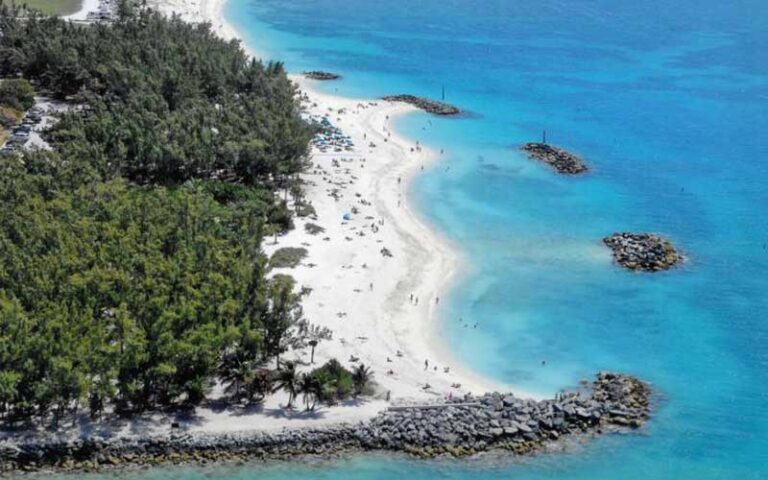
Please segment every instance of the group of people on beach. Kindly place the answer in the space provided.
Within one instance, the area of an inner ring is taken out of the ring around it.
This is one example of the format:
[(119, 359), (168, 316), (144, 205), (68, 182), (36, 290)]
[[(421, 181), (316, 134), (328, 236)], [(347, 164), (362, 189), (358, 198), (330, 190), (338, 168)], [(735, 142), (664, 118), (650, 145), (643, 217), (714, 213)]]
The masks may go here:
[[(385, 219), (379, 215), (366, 213), (376, 206), (362, 192), (350, 191), (360, 179), (355, 174), (356, 168), (365, 168), (366, 162), (364, 150), (366, 146), (370, 149), (369, 154), (376, 148), (375, 141), (392, 139), (392, 133), (388, 127), (389, 115), (382, 128), (380, 138), (363, 132), (361, 137), (366, 141), (357, 147), (352, 136), (345, 134), (337, 125), (341, 124), (343, 116), (350, 113), (357, 114), (371, 105), (359, 103), (356, 108), (346, 109), (328, 109), (320, 114), (307, 116), (317, 123), (322, 132), (314, 138), (313, 146), (316, 152), (312, 173), (315, 177), (328, 184), (326, 194), (340, 203), (348, 199), (354, 201), (341, 220), (342, 228), (348, 232), (347, 241), (351, 241), (356, 237), (367, 237), (366, 233), (374, 236), (380, 233), (385, 226)], [(451, 368), (446, 366), (441, 368), (425, 360), (424, 372), (450, 374)], [(403, 193), (403, 176), (397, 176), (397, 205), (400, 206)], [(417, 141), (414, 147), (405, 147), (404, 152), (414, 154), (422, 152), (422, 145)], [(418, 306), (423, 303), (415, 292), (411, 292), (408, 299), (412, 306)], [(317, 102), (313, 102), (309, 96), (302, 95), (304, 102), (320, 109)], [(375, 291), (374, 281), (369, 280), (364, 283), (370, 293)], [(396, 376), (395, 368), (387, 368), (384, 372), (389, 376)], [(425, 391), (433, 389), (427, 381), (420, 386)], [(352, 359), (360, 360), (359, 351), (353, 349)], [(386, 363), (394, 363), (393, 357), (386, 357)], [(368, 221), (362, 223), (354, 221), (363, 217)], [(435, 296), (435, 305), (439, 304), (440, 300), (439, 296)], [(404, 353), (398, 350), (396, 357), (403, 357)], [(451, 386), (460, 389), (460, 384), (454, 382)], [(354, 292), (361, 293), (364, 288), (355, 288)], [(383, 247), (382, 252), (390, 252), (389, 248)], [(337, 117), (332, 124), (330, 116)], [(342, 342), (350, 346), (354, 344)], [(330, 240), (330, 236), (323, 239)]]

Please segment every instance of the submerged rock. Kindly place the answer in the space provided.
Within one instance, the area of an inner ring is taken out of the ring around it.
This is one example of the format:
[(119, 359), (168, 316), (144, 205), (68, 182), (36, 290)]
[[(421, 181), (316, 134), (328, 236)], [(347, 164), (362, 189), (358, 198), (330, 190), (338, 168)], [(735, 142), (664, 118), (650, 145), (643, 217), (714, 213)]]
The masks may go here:
[(383, 97), (383, 100), (395, 102), (401, 102), (413, 105), (420, 109), (432, 114), (444, 116), (455, 115), (460, 113), (460, 110), (454, 106), (446, 103), (412, 95), (404, 94)]
[(615, 233), (602, 240), (613, 252), (613, 259), (620, 265), (628, 269), (653, 272), (662, 270), (666, 270), (683, 261), (683, 257), (668, 240), (655, 234), (647, 233)]
[(579, 157), (565, 150), (543, 143), (526, 143), (520, 149), (528, 153), (529, 157), (543, 162), (555, 168), (558, 173), (575, 175), (586, 172), (588, 168)]

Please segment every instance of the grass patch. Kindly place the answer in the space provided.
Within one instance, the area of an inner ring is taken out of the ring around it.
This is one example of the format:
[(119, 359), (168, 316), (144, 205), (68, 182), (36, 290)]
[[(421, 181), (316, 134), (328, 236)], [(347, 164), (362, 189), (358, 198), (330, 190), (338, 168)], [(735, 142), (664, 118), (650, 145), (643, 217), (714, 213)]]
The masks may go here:
[(0, 106), (0, 124), (6, 127), (10, 127), (19, 123), (20, 123), (23, 118), (24, 112), (5, 106)]
[(301, 261), (309, 252), (304, 248), (284, 247), (275, 251), (271, 258), (269, 263), (272, 268), (293, 268), (298, 266)]
[(17, 4), (25, 4), (29, 7), (40, 11), (49, 15), (58, 15), (63, 16), (73, 14), (80, 10), (83, 0), (24, 0), (20, 1), (17, 1)]

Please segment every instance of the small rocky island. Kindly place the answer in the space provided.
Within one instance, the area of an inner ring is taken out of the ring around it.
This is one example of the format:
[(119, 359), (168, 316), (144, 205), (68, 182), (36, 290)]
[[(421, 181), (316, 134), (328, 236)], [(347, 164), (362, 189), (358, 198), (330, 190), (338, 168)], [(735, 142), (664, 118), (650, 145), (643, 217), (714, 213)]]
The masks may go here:
[(368, 422), (269, 433), (257, 431), (220, 434), (190, 434), (178, 430), (165, 436), (111, 439), (95, 437), (75, 440), (48, 440), (0, 441), (0, 472), (53, 468), (63, 470), (92, 470), (128, 465), (152, 465), (162, 463), (205, 463), (215, 461), (242, 461), (248, 459), (284, 459), (305, 455), (327, 456), (341, 453), (377, 450), (409, 453), (418, 457), (451, 456), (467, 456), (490, 450), (502, 450), (521, 455), (532, 454), (563, 438), (639, 428), (650, 418), (651, 389), (647, 384), (629, 375), (603, 372), (598, 374), (596, 380), (580, 389), (545, 400), (525, 400), (510, 394), (491, 393), (478, 397), (469, 396), (429, 405), (412, 405), (391, 407)]
[(322, 71), (307, 71), (302, 73), (308, 79), (325, 81), (334, 80), (341, 78), (342, 77), (338, 74)]
[(653, 272), (668, 269), (681, 262), (683, 258), (668, 240), (655, 234), (647, 233), (615, 233), (603, 239), (604, 243), (613, 250), (613, 259), (620, 265), (628, 269)]
[(422, 110), (432, 114), (443, 116), (457, 115), (461, 111), (456, 107), (446, 103), (412, 95), (404, 94), (383, 97), (383, 100), (395, 102), (403, 102), (413, 105)]
[(545, 143), (538, 143), (534, 142), (525, 144), (520, 148), (527, 153), (529, 157), (543, 162), (555, 168), (558, 173), (572, 175), (585, 173), (588, 169), (581, 158), (565, 150), (550, 145)]

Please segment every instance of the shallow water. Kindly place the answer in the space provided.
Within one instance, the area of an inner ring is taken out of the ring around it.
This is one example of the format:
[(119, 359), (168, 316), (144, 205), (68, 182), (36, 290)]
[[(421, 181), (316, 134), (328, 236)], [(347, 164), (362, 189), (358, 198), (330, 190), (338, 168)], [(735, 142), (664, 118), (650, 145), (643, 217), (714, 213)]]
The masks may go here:
[[(412, 478), (626, 479), (655, 478), (695, 479), (768, 478), (768, 329), (766, 325), (768, 244), (768, 165), (768, 3), (761, 1), (668, 1), (441, 0), (358, 2), (331, 0), (230, 0), (226, 16), (258, 50), (286, 61), (289, 70), (322, 69), (344, 73), (344, 80), (323, 87), (344, 95), (372, 97), (403, 92), (439, 97), (444, 85), (447, 99), (472, 113), (461, 119), (438, 119), (417, 113), (399, 121), (401, 132), (448, 153), (415, 181), (411, 193), (423, 217), (463, 250), (471, 266), (442, 304), (446, 340), (458, 357), (479, 372), (528, 390), (552, 393), (604, 368), (632, 372), (655, 384), (662, 398), (658, 414), (642, 435), (605, 437), (565, 455), (545, 455), (518, 463), (424, 462), (376, 456), (317, 464), (199, 470), (162, 470), (139, 478), (227, 479), (338, 478), (345, 479)], [(684, 267), (656, 275), (632, 274), (615, 267), (599, 239), (617, 230), (644, 230), (668, 234), (690, 259)], [(593, 169), (586, 177), (563, 178), (521, 156), (514, 146), (539, 139), (544, 128), (551, 142), (580, 153)]]

